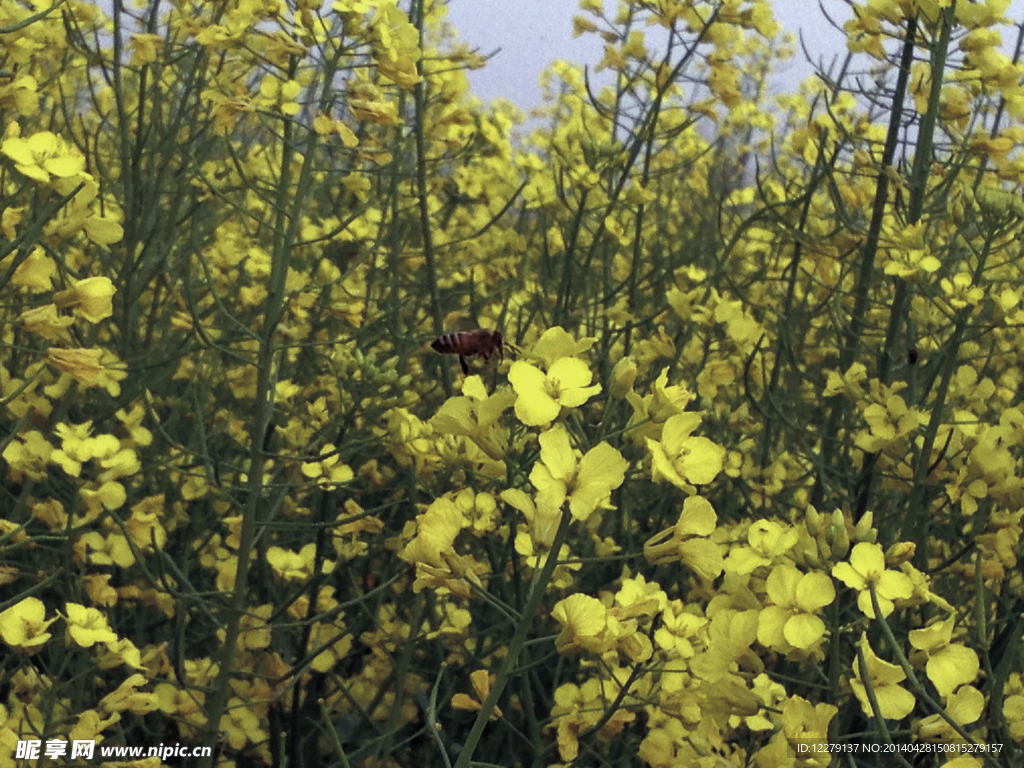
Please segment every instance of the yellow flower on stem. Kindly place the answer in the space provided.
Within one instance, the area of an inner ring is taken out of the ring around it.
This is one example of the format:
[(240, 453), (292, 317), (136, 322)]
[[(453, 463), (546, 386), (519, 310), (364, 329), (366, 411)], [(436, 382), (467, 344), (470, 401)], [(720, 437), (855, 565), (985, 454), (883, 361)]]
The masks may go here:
[(85, 606), (75, 603), (69, 603), (65, 606), (67, 611), (65, 636), (69, 643), (73, 643), (81, 648), (87, 648), (99, 643), (117, 642), (118, 636), (112, 631), (104, 614), (95, 608)]
[(854, 677), (850, 679), (850, 685), (864, 712), (869, 718), (874, 715), (867, 689), (867, 684), (872, 687), (882, 718), (897, 720), (904, 718), (915, 708), (915, 698), (912, 693), (897, 685), (906, 678), (904, 671), (898, 666), (884, 661), (875, 655), (868, 642), (866, 633), (862, 633), (859, 650), (863, 655), (869, 678), (868, 682), (863, 679), (859, 660), (854, 662)]
[(644, 556), (650, 564), (659, 564), (681, 561), (703, 578), (709, 580), (717, 578), (722, 572), (724, 562), (718, 545), (706, 538), (714, 532), (717, 522), (717, 516), (710, 502), (702, 497), (691, 496), (684, 502), (681, 514), (675, 526), (664, 530), (647, 541), (644, 546)]
[(565, 357), (553, 363), (546, 374), (531, 364), (517, 360), (510, 369), (509, 379), (518, 396), (515, 405), (515, 413), (522, 423), (528, 426), (537, 426), (549, 423), (559, 415), (562, 407), (572, 408), (582, 405), (601, 390), (600, 385), (589, 386), (592, 379), (592, 373), (585, 363), (577, 358)]
[(465, 524), (465, 519), (461, 511), (449, 498), (436, 499), (422, 514), (416, 517), (416, 535), (399, 553), (399, 558), (412, 564), (423, 564), (440, 568), (446, 568), (445, 554), (455, 554), (453, 547), (455, 540)]
[(591, 348), (595, 342), (597, 338), (587, 337), (578, 341), (562, 328), (557, 326), (546, 330), (533, 346), (529, 354), (530, 358), (539, 361), (545, 369), (550, 370), (552, 365), (560, 359), (568, 357), (576, 357)]
[(45, 629), (57, 619), (45, 620), (45, 606), (38, 598), (28, 597), (0, 613), (0, 636), (6, 644), (26, 654), (35, 654), (52, 636)]
[(552, 509), (560, 509), (568, 498), (571, 513), (576, 519), (584, 521), (599, 507), (610, 508), (609, 500), (611, 491), (622, 484), (628, 463), (615, 448), (604, 442), (591, 449), (578, 463), (571, 447), (568, 433), (563, 425), (559, 424), (539, 436), (541, 461), (535, 464), (530, 476), (531, 481), (538, 491), (538, 502)]
[[(16, 167), (22, 174), (35, 181), (46, 184), (55, 181), (54, 186), (63, 193), (70, 192), (75, 186), (77, 181), (83, 178), (91, 178), (85, 171), (85, 158), (76, 148), (70, 145), (62, 138), (49, 131), (41, 131), (26, 139), (19, 136), (8, 136), (0, 146), (0, 151), (14, 162)], [(63, 179), (73, 183), (69, 184), (59, 184)]]
[[(67, 374), (86, 387), (103, 387), (113, 398), (120, 394), (119, 381), (127, 376), (126, 371), (113, 369), (110, 365), (105, 365), (100, 361), (106, 351), (101, 349), (65, 349), (52, 347), (47, 350), (45, 359), (48, 364), (60, 371)], [(57, 396), (57, 391), (51, 392), (51, 388), (47, 388), (47, 395)]]
[(51, 461), (59, 465), (68, 474), (75, 477), (80, 475), (83, 463), (92, 459), (105, 459), (115, 455), (118, 451), (120, 446), (118, 439), (112, 435), (101, 435), (91, 438), (92, 421), (81, 424), (71, 424), (59, 423), (55, 425), (54, 432), (62, 439), (62, 447), (52, 452)]
[(519, 489), (507, 489), (501, 493), (500, 498), (523, 514), (529, 525), (529, 530), (519, 529), (514, 544), (517, 552), (528, 557), (528, 562), (531, 567), (538, 567), (538, 554), (547, 552), (552, 544), (562, 516), (561, 508), (553, 508), (545, 503), (536, 505), (529, 495)]
[(476, 375), (467, 378), (462, 388), (463, 396), (448, 398), (429, 423), (437, 432), (468, 437), (493, 461), (503, 461), (508, 445), (508, 430), (497, 423), (502, 413), (514, 403), (516, 395), (506, 390), (488, 395), (481, 378)]
[(62, 317), (58, 315), (56, 306), (53, 303), (30, 309), (25, 311), (18, 317), (23, 328), (44, 338), (51, 341), (67, 337), (64, 331), (74, 323), (73, 317)]
[(709, 484), (722, 471), (726, 450), (707, 438), (692, 436), (692, 432), (698, 427), (702, 419), (701, 413), (686, 412), (671, 417), (665, 422), (660, 442), (647, 438), (646, 442), (652, 458), (652, 479), (656, 482), (664, 479), (690, 493), (696, 493), (695, 485)]
[[(267, 561), (276, 575), (285, 583), (304, 583), (313, 576), (316, 548), (314, 543), (306, 544), (299, 552), (276, 546), (269, 547), (266, 556)], [(331, 561), (325, 561), (323, 572), (329, 572), (330, 568), (326, 566)]]
[(127, 711), (137, 715), (145, 715), (158, 708), (158, 704), (156, 694), (138, 689), (149, 681), (143, 674), (133, 674), (123, 681), (120, 686), (105, 697), (99, 703), (97, 709), (104, 714), (118, 712), (122, 713)]
[[(480, 711), (482, 703), (490, 693), (496, 676), (483, 669), (479, 669), (470, 674), (470, 678), (476, 697), (475, 699), (463, 693), (456, 693), (452, 698), (451, 703), (454, 708), (473, 712)], [(503, 716), (499, 707), (495, 706), (490, 715), (490, 721), (497, 721)]]
[(869, 586), (873, 584), (883, 616), (888, 616), (894, 609), (894, 600), (911, 598), (915, 589), (910, 578), (901, 572), (886, 570), (884, 556), (880, 545), (861, 541), (853, 548), (849, 561), (836, 564), (832, 570), (832, 575), (850, 587), (859, 591), (858, 606), (864, 614), (870, 618), (875, 618)]
[(562, 626), (562, 630), (555, 640), (555, 646), (560, 654), (569, 655), (585, 650), (600, 655), (615, 647), (618, 638), (609, 625), (612, 618), (601, 601), (593, 597), (580, 593), (576, 593), (556, 603), (552, 610), (552, 617)]
[(952, 616), (944, 620), (935, 622), (925, 628), (910, 631), (909, 638), (911, 645), (927, 656), (926, 673), (940, 695), (945, 698), (962, 685), (973, 681), (980, 668), (978, 656), (974, 650), (958, 643), (951, 643), (955, 621)]
[(767, 595), (772, 604), (765, 607), (759, 614), (758, 639), (764, 646), (786, 653), (792, 648), (807, 649), (819, 643), (824, 636), (826, 629), (824, 622), (816, 613), (835, 599), (835, 592), (831, 579), (825, 574), (819, 572), (803, 574), (790, 564), (780, 564), (773, 569), (766, 581)]
[(302, 475), (316, 481), (321, 488), (328, 490), (338, 485), (344, 484), (354, 479), (354, 472), (348, 465), (342, 462), (333, 443), (327, 443), (321, 448), (319, 456), (324, 457), (318, 461), (304, 462), (301, 466)]
[(54, 294), (54, 304), (59, 308), (74, 307), (80, 315), (90, 322), (95, 323), (112, 316), (112, 297), (117, 290), (108, 277), (91, 277), (80, 281), (71, 288)]

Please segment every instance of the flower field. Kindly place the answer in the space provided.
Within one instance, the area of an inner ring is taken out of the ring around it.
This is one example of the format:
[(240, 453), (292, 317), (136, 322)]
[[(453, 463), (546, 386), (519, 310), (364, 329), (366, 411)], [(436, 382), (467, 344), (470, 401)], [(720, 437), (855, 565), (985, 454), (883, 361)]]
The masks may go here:
[[(1024, 762), (1024, 572), (1020, 566), (1024, 484), (1024, 61), (1024, 20), (1007, 17), (1009, 0), (880, 0), (836, 5), (849, 53), (790, 93), (772, 93), (769, 74), (796, 51), (764, 0), (581, 0), (573, 29), (605, 45), (596, 67), (557, 61), (544, 75), (545, 105), (533, 114), (473, 96), (465, 73), (487, 59), (451, 27), (441, 0), (170, 0), (130, 4), (0, 0), (0, 757), (0, 766), (436, 767), (867, 768), (884, 765), (1012, 768)], [(175, 748), (173, 752), (106, 761), (110, 747)]]

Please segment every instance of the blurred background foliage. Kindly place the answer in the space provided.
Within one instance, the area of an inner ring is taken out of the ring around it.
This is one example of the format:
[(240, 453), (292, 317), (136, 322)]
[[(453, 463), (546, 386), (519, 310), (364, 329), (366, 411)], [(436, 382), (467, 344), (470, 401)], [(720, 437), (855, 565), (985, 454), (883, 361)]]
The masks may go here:
[[(827, 738), (859, 766), (880, 760), (863, 746), (928, 745), (907, 762), (1013, 765), (1024, 739), (1024, 684), (1021, 677), (1021, 319), (1022, 65), (1000, 52), (1007, 3), (874, 2), (848, 5), (848, 58), (786, 95), (767, 92), (768, 73), (792, 52), (764, 1), (581, 3), (575, 30), (602, 37), (613, 85), (592, 88), (589, 70), (562, 61), (545, 74), (546, 104), (528, 121), (508, 102), (483, 103), (469, 92), (465, 72), (486, 59), (456, 35), (442, 2), (377, 0), (120, 3), (25, 3), (0, 1), (0, 228), (0, 388), (0, 584), (0, 748), (13, 755), (24, 741), (211, 747), (179, 764), (256, 766), (825, 765), (829, 756), (799, 750)], [(455, 336), (471, 374), (428, 348), (432, 339), (479, 328), (504, 334), (503, 360), (489, 335)], [(95, 764), (60, 751), (25, 764)]]

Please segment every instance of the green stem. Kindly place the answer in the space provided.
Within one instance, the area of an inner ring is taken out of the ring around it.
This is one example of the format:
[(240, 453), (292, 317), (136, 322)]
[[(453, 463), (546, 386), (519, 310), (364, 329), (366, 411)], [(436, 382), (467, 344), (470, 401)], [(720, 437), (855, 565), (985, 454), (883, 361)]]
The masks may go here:
[(542, 569), (533, 578), (525, 607), (522, 613), (523, 617), (508, 647), (508, 651), (497, 673), (496, 680), (490, 692), (484, 701), (454, 768), (470, 768), (473, 754), (500, 696), (511, 677), (535, 616), (543, 598), (558, 561), (558, 555), (567, 536), (571, 515), (564, 511), (547, 558)]

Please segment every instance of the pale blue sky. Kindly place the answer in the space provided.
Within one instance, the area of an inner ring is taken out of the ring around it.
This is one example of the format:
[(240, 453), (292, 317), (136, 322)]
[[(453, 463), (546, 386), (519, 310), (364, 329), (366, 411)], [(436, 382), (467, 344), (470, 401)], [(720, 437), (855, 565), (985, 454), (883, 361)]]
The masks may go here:
[[(539, 73), (554, 59), (561, 58), (593, 66), (601, 59), (603, 43), (595, 34), (572, 39), (572, 16), (580, 13), (577, 0), (517, 0), (513, 2), (492, 2), (488, 0), (449, 0), (449, 18), (460, 31), (462, 39), (486, 53), (500, 47), (502, 51), (490, 61), (486, 70), (468, 72), (474, 92), (485, 99), (504, 96), (525, 110), (540, 104)], [(828, 23), (814, 0), (776, 0), (774, 4), (776, 16), (785, 30), (796, 33), (802, 30), (807, 47), (812, 56), (827, 63), (845, 55), (845, 38)], [(799, 51), (796, 57), (783, 65), (775, 89), (786, 91), (813, 71)], [(823, 7), (840, 26), (852, 13), (845, 0), (823, 0)], [(1024, 18), (1024, 0), (1013, 0), (1007, 15), (1018, 20)], [(1016, 30), (1008, 26), (1003, 29), (1004, 45), (1009, 46), (1014, 42)], [(605, 7), (611, 10), (614, 1), (606, 0)]]

